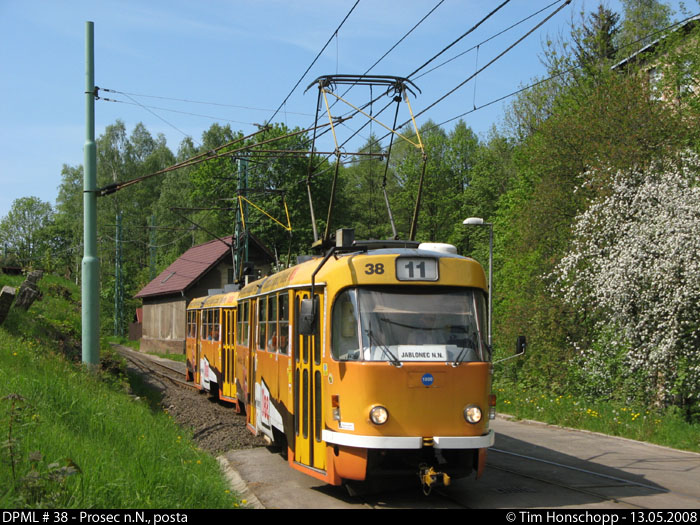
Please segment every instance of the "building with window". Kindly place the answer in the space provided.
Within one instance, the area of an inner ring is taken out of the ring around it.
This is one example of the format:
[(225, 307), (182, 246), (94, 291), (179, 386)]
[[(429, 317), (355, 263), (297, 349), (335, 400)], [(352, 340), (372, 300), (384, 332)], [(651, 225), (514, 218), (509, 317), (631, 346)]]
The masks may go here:
[[(221, 290), (234, 285), (232, 235), (221, 239), (215, 239), (189, 249), (134, 296), (141, 299), (143, 303), (140, 351), (170, 353), (184, 353), (186, 333), (186, 306), (192, 299), (208, 295), (211, 290)], [(245, 265), (245, 270), (254, 277), (270, 274), (274, 256), (260, 241), (249, 235), (248, 245), (249, 249), (248, 261)]]
[(614, 70), (624, 71), (633, 68), (637, 69), (645, 75), (649, 85), (651, 99), (665, 102), (678, 103), (690, 95), (697, 94), (700, 88), (697, 73), (700, 69), (700, 14), (686, 20), (658, 39), (643, 47), (638, 51), (613, 66)]

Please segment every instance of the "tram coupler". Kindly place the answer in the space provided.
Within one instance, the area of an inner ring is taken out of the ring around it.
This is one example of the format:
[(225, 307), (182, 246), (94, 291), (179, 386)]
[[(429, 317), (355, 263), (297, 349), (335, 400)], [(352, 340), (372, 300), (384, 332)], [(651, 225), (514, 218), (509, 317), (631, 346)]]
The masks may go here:
[(434, 467), (426, 465), (421, 465), (419, 468), (419, 478), (420, 478), (424, 494), (429, 495), (434, 486), (449, 486), (451, 482), (451, 479), (449, 475), (443, 472), (436, 471)]

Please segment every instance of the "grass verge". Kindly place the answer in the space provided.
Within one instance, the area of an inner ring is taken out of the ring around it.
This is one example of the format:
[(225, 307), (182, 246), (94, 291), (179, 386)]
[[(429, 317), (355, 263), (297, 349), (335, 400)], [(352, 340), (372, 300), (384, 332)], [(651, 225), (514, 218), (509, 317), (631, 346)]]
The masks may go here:
[(510, 415), (520, 419), (529, 419), (562, 426), (593, 431), (657, 444), (679, 449), (700, 452), (700, 424), (687, 422), (677, 410), (670, 409), (662, 413), (645, 407), (629, 406), (611, 401), (578, 399), (570, 395), (554, 395), (550, 393), (540, 392), (502, 380), (496, 380), (493, 390), (497, 397), (497, 412)]
[[(161, 411), (153, 411), (145, 400), (137, 400), (125, 391), (123, 377), (87, 368), (64, 356), (75, 354), (74, 344), (79, 332), (77, 293), (72, 284), (45, 277), (39, 284), (44, 296), (27, 311), (13, 310), (0, 329), (0, 480), (0, 508), (232, 508), (242, 503), (229, 490), (215, 459), (194, 445), (189, 434), (178, 427), (170, 417)], [(117, 359), (104, 348), (101, 361), (109, 368), (120, 369)], [(21, 279), (0, 276), (0, 285), (18, 286)]]

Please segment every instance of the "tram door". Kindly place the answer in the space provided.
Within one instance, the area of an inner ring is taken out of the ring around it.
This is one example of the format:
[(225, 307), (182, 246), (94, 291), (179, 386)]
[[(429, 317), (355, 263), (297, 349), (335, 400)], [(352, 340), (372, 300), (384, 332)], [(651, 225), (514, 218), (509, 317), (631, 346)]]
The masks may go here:
[(194, 383), (201, 386), (201, 378), (200, 376), (201, 372), (200, 368), (201, 350), (201, 342), (203, 333), (202, 320), (202, 310), (196, 310), (196, 339), (194, 357)]
[(230, 398), (235, 398), (236, 394), (235, 387), (235, 368), (234, 351), (235, 333), (234, 308), (225, 308), (222, 310), (223, 332), (222, 361), (222, 373), (223, 379), (221, 387), (224, 396)]
[(295, 462), (321, 470), (326, 469), (325, 445), (321, 440), (321, 433), (323, 426), (322, 366), (321, 359), (322, 322), (323, 312), (322, 296), (317, 294), (318, 308), (316, 335), (306, 336), (299, 333), (299, 316), (301, 300), (310, 297), (310, 293), (306, 291), (295, 292), (295, 303), (294, 313), (295, 317), (294, 340), (294, 386)]
[(255, 348), (255, 336), (256, 332), (254, 323), (256, 310), (254, 301), (246, 301), (241, 309), (239, 306), (239, 315), (242, 315), (243, 339), (248, 348), (246, 354), (246, 368), (245, 372), (246, 376), (247, 392), (246, 417), (248, 426), (257, 433), (256, 422), (256, 410), (255, 383), (257, 360)]

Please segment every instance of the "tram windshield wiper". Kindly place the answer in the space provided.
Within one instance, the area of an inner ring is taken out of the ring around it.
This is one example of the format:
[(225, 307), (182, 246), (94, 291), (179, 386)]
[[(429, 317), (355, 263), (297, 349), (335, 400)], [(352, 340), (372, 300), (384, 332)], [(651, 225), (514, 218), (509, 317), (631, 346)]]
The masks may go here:
[(398, 359), (389, 349), (386, 345), (385, 345), (374, 335), (372, 331), (368, 328), (366, 332), (369, 337), (371, 342), (374, 342), (375, 346), (378, 346), (382, 351), (389, 359), (390, 363), (398, 368), (402, 366), (402, 363)]
[(468, 349), (467, 347), (463, 347), (460, 351), (458, 355), (452, 365), (454, 367), (458, 366), (462, 361), (462, 359), (464, 355)]
[[(456, 358), (452, 364), (453, 368), (457, 366), (463, 362), (463, 358), (468, 350), (475, 350), (474, 348), (469, 346), (465, 345), (460, 351)], [(474, 343), (475, 339), (472, 337), (468, 337), (468, 344), (472, 344), (473, 346), (477, 346)]]

